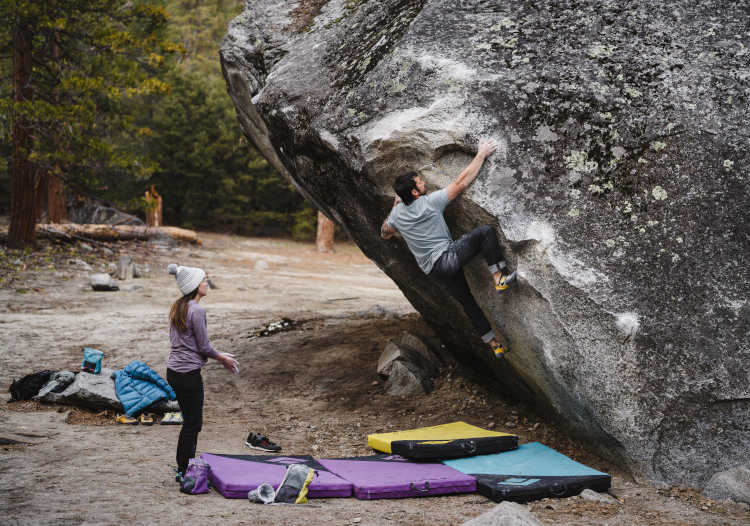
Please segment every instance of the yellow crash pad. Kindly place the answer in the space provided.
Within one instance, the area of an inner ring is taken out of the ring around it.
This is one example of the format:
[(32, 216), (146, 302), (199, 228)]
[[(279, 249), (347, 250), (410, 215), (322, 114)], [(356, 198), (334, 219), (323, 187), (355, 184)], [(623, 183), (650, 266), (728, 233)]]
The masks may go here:
[(425, 459), (444, 459), (494, 453), (516, 449), (518, 445), (518, 439), (516, 435), (488, 430), (459, 421), (447, 424), (401, 431), (368, 435), (368, 444), (371, 448), (386, 453), (396, 454), (406, 458)]

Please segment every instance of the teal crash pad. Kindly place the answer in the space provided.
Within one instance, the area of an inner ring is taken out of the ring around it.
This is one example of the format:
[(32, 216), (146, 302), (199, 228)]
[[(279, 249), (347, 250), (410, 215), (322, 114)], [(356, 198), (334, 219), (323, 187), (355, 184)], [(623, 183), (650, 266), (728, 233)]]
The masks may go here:
[(505, 500), (524, 502), (550, 497), (567, 497), (576, 495), (584, 489), (591, 489), (597, 491), (606, 491), (611, 486), (611, 476), (588, 467), (540, 443), (535, 442), (521, 445), (515, 450), (499, 453), (442, 461), (445, 465), (477, 478), (477, 491), (496, 502)]

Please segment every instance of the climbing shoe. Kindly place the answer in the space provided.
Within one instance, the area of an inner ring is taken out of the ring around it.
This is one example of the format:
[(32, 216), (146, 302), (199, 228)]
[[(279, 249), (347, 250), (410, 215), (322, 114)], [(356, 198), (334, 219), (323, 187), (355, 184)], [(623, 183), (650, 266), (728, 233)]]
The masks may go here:
[(508, 275), (503, 273), (500, 278), (498, 282), (495, 286), (496, 291), (500, 292), (504, 291), (515, 281), (516, 277), (516, 273), (515, 271)]
[(182, 425), (183, 421), (181, 412), (166, 412), (160, 422), (161, 425)]
[(250, 433), (245, 443), (246, 446), (253, 449), (256, 449), (268, 452), (277, 452), (281, 450), (280, 446), (272, 442), (266, 437), (262, 434)]
[(492, 349), (496, 359), (503, 359), (507, 353), (507, 349), (502, 345), (500, 345)]
[(139, 422), (142, 425), (150, 426), (154, 424), (154, 420), (152, 416), (144, 413), (140, 415)]
[(116, 423), (119, 424), (131, 425), (135, 425), (139, 424), (137, 419), (123, 414), (124, 415), (118, 415), (116, 418)]

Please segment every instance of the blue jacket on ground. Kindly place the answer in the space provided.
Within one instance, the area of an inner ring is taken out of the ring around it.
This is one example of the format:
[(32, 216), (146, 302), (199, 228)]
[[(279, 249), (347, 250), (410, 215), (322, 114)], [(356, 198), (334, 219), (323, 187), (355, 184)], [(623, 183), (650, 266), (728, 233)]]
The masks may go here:
[(165, 398), (172, 400), (176, 399), (175, 392), (168, 383), (142, 361), (132, 361), (123, 369), (114, 372), (116, 394), (122, 405), (127, 416), (132, 416), (138, 413), (155, 402)]

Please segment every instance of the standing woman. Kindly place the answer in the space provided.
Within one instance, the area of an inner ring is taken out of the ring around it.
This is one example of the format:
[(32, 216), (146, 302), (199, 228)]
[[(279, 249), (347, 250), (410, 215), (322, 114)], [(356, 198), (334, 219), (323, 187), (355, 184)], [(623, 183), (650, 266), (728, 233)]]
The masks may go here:
[(205, 272), (199, 268), (179, 266), (173, 263), (168, 266), (168, 273), (175, 275), (178, 288), (183, 295), (172, 305), (170, 313), (170, 332), (171, 350), (167, 364), (167, 380), (174, 390), (183, 416), (183, 423), (178, 440), (176, 456), (179, 480), (186, 471), (189, 460), (195, 456), (198, 435), (202, 428), (202, 415), (204, 396), (203, 384), (200, 370), (210, 357), (221, 363), (226, 369), (235, 374), (239, 372), (238, 363), (230, 353), (218, 353), (208, 341), (205, 309), (198, 303), (207, 294), (208, 286)]

